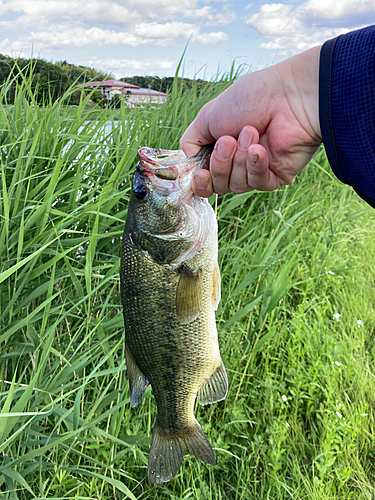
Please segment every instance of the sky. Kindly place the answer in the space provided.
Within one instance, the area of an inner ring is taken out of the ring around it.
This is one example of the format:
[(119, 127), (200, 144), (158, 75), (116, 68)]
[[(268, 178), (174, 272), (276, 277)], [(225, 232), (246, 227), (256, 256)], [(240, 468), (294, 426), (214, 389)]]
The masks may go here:
[(15, 56), (28, 57), (35, 56), (54, 62), (66, 60), (71, 63), (93, 67), (99, 70), (112, 73), (116, 79), (136, 75), (147, 75), (170, 76), (174, 74), (179, 61), (186, 47), (182, 70), (184, 77), (210, 79), (229, 70), (233, 61), (244, 70), (255, 71), (276, 63), (343, 33), (375, 23), (375, 0), (293, 0), (276, 3), (269, 3), (256, 0), (250, 3), (243, 0), (0, 0), (0, 53)]

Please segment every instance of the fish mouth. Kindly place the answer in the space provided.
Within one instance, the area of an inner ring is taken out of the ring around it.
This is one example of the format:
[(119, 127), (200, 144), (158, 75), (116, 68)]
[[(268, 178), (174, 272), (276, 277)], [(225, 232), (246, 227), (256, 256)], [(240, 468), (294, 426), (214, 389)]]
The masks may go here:
[(204, 146), (197, 154), (188, 159), (182, 150), (171, 150), (157, 149), (145, 147), (140, 148), (138, 152), (139, 156), (139, 163), (137, 167), (142, 175), (149, 177), (154, 175), (161, 179), (172, 181), (176, 180), (183, 175), (189, 172), (193, 172), (199, 169), (208, 169), (209, 165), (210, 157), (214, 148), (214, 143)]

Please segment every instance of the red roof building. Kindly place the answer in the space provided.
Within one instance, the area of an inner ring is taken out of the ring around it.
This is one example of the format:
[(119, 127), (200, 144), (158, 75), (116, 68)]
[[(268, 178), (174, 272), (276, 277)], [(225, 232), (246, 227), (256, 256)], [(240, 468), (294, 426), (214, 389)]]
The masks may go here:
[(112, 79), (110, 80), (89, 82), (85, 84), (76, 85), (77, 87), (81, 87), (89, 89), (94, 89), (101, 90), (104, 97), (111, 99), (115, 94), (123, 95), (126, 102), (129, 107), (139, 106), (147, 103), (152, 104), (161, 104), (165, 102), (167, 94), (150, 89), (145, 89), (138, 86), (117, 80)]

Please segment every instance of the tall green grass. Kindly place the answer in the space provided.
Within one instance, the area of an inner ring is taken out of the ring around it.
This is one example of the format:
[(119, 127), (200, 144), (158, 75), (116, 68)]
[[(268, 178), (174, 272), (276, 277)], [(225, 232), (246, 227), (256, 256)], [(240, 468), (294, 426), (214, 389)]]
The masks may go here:
[[(119, 254), (130, 191), (130, 183), (140, 145), (177, 149), (180, 137), (203, 104), (225, 89), (236, 75), (228, 74), (203, 91), (182, 92), (176, 81), (167, 104), (157, 109), (121, 109), (114, 112), (88, 107), (89, 95), (75, 108), (67, 107), (64, 99), (38, 107), (26, 80), (17, 91), (14, 105), (6, 102), (7, 86), (2, 90), (0, 126), (0, 498), (163, 499), (288, 499), (372, 498), (374, 494), (373, 447), (374, 300), (374, 216), (367, 206), (333, 178), (322, 150), (294, 185), (273, 193), (251, 193), (212, 199), (219, 222), (219, 262), (222, 274), (222, 298), (217, 315), (221, 351), (229, 375), (230, 389), (226, 400), (211, 407), (197, 407), (198, 417), (215, 450), (218, 465), (213, 468), (188, 457), (175, 480), (165, 486), (149, 486), (146, 480), (148, 451), (156, 410), (150, 389), (137, 409), (130, 410), (124, 351), (124, 332), (119, 287)], [(332, 315), (341, 314), (338, 322)]]

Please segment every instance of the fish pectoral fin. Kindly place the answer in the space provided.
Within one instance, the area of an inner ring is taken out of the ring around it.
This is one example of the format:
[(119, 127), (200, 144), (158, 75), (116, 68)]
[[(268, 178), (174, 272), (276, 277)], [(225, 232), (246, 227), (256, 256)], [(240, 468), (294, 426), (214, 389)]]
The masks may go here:
[(197, 318), (203, 307), (202, 292), (202, 270), (193, 271), (184, 265), (180, 269), (181, 274), (177, 288), (176, 297), (176, 312), (181, 324), (189, 324)]
[(129, 346), (125, 343), (125, 351), (127, 370), (130, 388), (130, 406), (133, 408), (137, 406), (140, 402), (146, 389), (149, 384), (146, 377), (139, 368), (130, 350)]
[(213, 275), (213, 287), (212, 294), (214, 309), (216, 311), (221, 298), (221, 280), (219, 267), (217, 263), (216, 263), (214, 268)]
[(196, 419), (192, 427), (183, 429), (177, 432), (173, 432), (158, 425), (158, 421), (155, 422), (148, 461), (148, 479), (150, 483), (160, 484), (170, 481), (176, 474), (182, 463), (184, 455), (193, 455), (205, 462), (212, 465), (216, 464), (214, 453), (208, 440)]
[(211, 404), (222, 400), (226, 397), (228, 390), (228, 380), (225, 368), (223, 362), (221, 361), (218, 367), (212, 375), (202, 386), (198, 391), (197, 397), (200, 404), (203, 405)]

